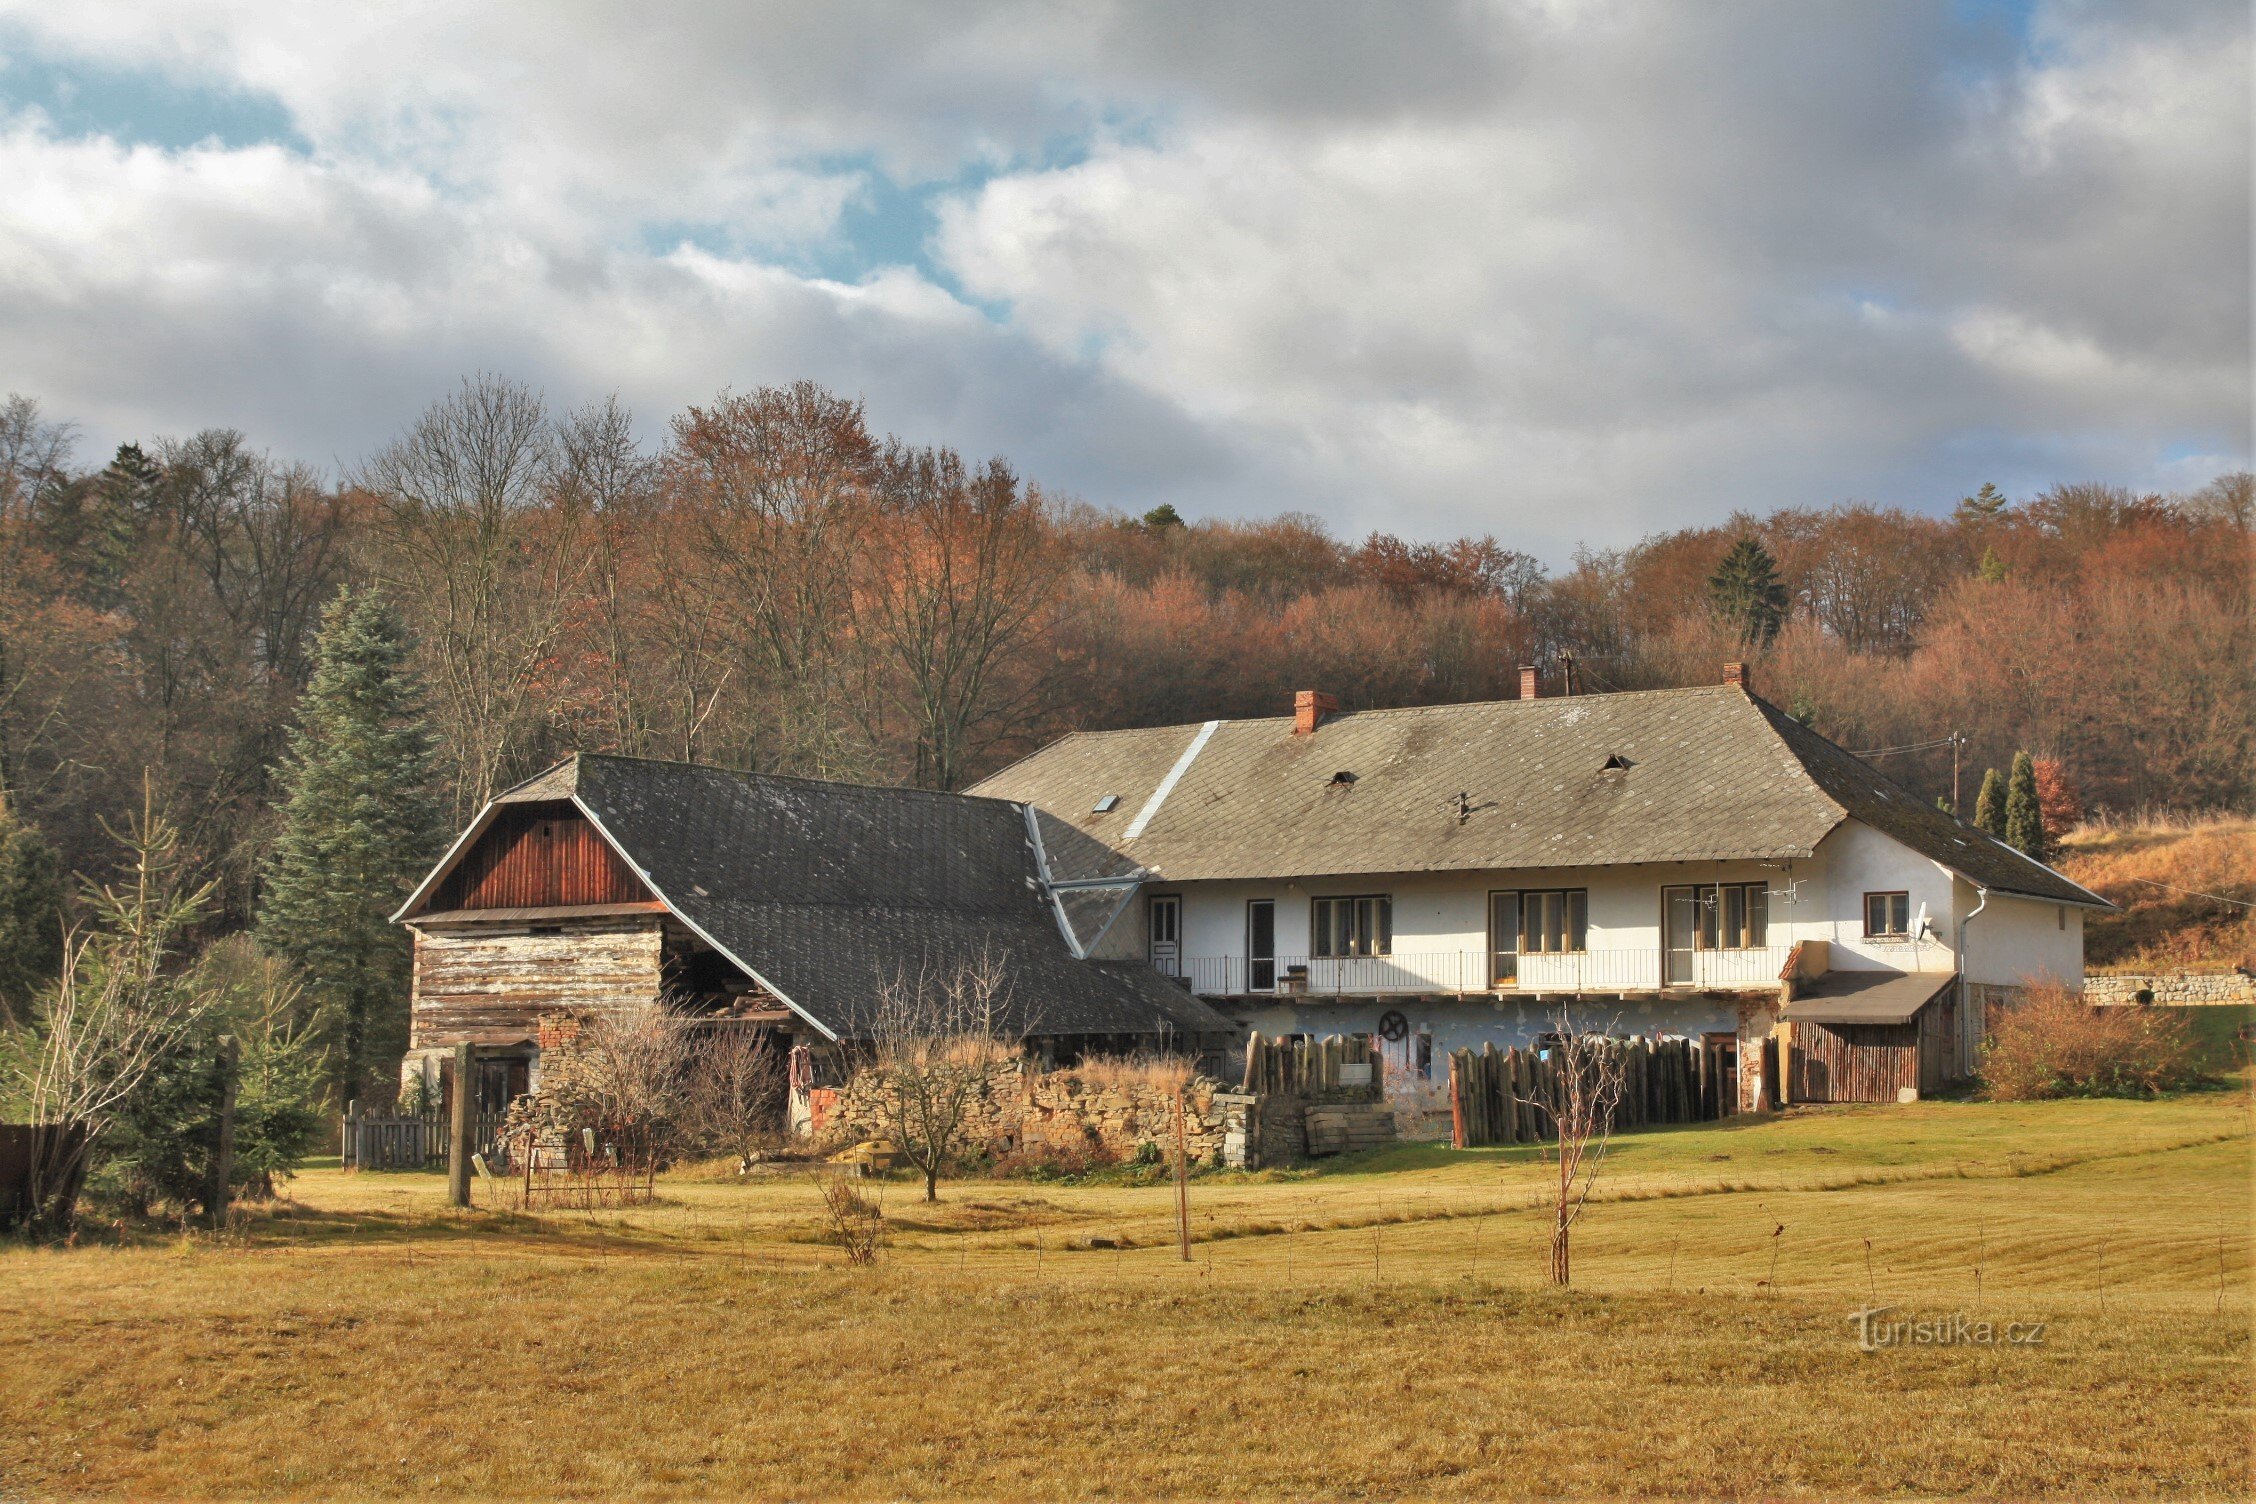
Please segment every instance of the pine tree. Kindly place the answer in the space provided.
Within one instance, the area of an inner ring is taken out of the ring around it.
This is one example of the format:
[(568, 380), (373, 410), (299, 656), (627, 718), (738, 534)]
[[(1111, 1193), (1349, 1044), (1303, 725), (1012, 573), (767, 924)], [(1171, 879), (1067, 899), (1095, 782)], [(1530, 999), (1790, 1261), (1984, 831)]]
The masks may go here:
[(2016, 754), (2012, 767), (2006, 803), (2006, 842), (2038, 862), (2046, 860), (2046, 839), (2032, 757), (2026, 750)]
[(283, 826), (269, 867), (258, 920), (260, 942), (304, 970), (312, 1003), (332, 1011), (342, 1033), (332, 1054), (336, 1083), (347, 1094), (359, 1094), (379, 1060), (406, 1048), (408, 943), (387, 919), (434, 857), (439, 843), (438, 815), (431, 792), (433, 748), (403, 626), (391, 606), (374, 591), (345, 591), (324, 611), (313, 676), (278, 777), (284, 791)]
[(2009, 569), (1993, 548), (1986, 547), (1977, 567), (1978, 577), (1986, 583), (2000, 583), (2008, 578)]
[(1735, 542), (1709, 581), (1710, 599), (1717, 614), (1737, 625), (1744, 643), (1763, 647), (1775, 639), (1784, 621), (1788, 595), (1776, 572), (1776, 560), (1751, 536)]
[(2006, 840), (2007, 832), (2006, 806), (2007, 802), (2007, 790), (2005, 777), (1994, 767), (1985, 771), (1976, 802), (1974, 825), (2000, 841)]

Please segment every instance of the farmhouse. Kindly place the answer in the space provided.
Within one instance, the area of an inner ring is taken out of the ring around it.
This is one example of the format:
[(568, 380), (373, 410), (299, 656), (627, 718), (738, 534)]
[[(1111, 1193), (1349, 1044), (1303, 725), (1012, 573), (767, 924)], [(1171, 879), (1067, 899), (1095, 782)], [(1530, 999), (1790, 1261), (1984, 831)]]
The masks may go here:
[(1741, 1108), (1791, 1101), (1888, 1100), (1968, 1075), (1985, 1011), (2040, 974), (2081, 984), (2083, 915), (2107, 901), (1924, 801), (1752, 693), (1738, 664), (1715, 687), (1550, 696), (1528, 667), (1517, 700), (1341, 714), (1327, 695), (1302, 691), (1292, 716), (1070, 735), (982, 782), (971, 792), (1032, 807), (1119, 853), (1144, 874), (1129, 915), (1100, 939), (1097, 955), (1145, 960), (1246, 1027), (1272, 1034), (1379, 1033), (1392, 1077), (1434, 1078), (1452, 1048), (1538, 1043), (1568, 1009), (1579, 1028), (1696, 1038), (1726, 1063)]
[(1002, 799), (753, 775), (680, 763), (580, 754), (494, 798), (394, 917), (413, 934), (411, 1038), (402, 1078), (435, 1080), (454, 1045), (478, 1045), (480, 1102), (492, 1111), (537, 1084), (544, 1030), (569, 1015), (669, 1003), (716, 1027), (772, 1028), (806, 1071), (835, 1072), (840, 1048), (862, 1038), (872, 999), (887, 982), (992, 958), (1006, 971), (996, 1021), (1052, 1057), (1160, 1044), (1198, 1049), (1238, 1038), (1232, 1022), (1133, 955), (1098, 956), (1094, 944), (1131, 900), (1141, 874), (1124, 858), (1055, 817)]

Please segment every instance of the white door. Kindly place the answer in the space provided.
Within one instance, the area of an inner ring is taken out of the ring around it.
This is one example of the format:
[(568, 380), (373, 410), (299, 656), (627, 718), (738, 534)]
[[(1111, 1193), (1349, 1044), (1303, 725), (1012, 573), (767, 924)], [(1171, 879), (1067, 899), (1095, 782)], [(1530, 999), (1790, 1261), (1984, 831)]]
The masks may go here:
[(1153, 896), (1149, 902), (1150, 962), (1161, 974), (1173, 977), (1181, 976), (1180, 915), (1180, 898), (1176, 896)]

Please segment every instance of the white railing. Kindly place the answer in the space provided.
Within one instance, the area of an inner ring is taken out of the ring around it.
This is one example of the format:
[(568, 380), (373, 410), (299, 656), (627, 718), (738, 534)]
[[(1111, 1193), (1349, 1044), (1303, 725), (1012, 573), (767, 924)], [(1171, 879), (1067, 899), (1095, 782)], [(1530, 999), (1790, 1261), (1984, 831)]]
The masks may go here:
[(1693, 957), (1695, 985), (1705, 988), (1754, 988), (1777, 985), (1791, 948), (1775, 946), (1696, 952)]
[[(1288, 996), (1348, 996), (1399, 993), (1549, 993), (1651, 991), (1662, 989), (1663, 959), (1657, 948), (1646, 946), (1559, 953), (1526, 953), (1503, 958), (1508, 975), (1500, 979), (1491, 973), (1491, 957), (1484, 951), (1415, 952), (1365, 957), (1282, 957), (1250, 964), (1244, 957), (1192, 957), (1180, 962), (1180, 973), (1197, 995), (1218, 997), (1273, 994)], [(1670, 984), (1698, 989), (1754, 990), (1774, 986), (1789, 952), (1786, 946), (1692, 953), (1690, 978)]]

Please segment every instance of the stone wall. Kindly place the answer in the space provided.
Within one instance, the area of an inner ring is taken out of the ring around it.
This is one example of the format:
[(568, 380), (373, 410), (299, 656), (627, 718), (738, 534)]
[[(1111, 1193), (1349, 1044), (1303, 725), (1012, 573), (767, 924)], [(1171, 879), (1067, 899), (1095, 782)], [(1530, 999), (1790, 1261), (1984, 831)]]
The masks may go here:
[[(1020, 1059), (991, 1071), (969, 1118), (965, 1138), (974, 1151), (998, 1156), (1047, 1148), (1068, 1152), (1092, 1152), (1111, 1159), (1130, 1159), (1147, 1142), (1172, 1155), (1176, 1129), (1175, 1095), (1152, 1082), (1134, 1079), (1088, 1080), (1070, 1068), (1045, 1073)], [(864, 1071), (839, 1089), (823, 1125), (823, 1138), (848, 1143), (883, 1135), (874, 1074)], [(1192, 1163), (1218, 1163), (1226, 1130), (1220, 1082), (1199, 1075), (1187, 1089), (1186, 1146)]]
[(1353, 1086), (1322, 1089), (1298, 1094), (1225, 1092), (1216, 1097), (1224, 1119), (1223, 1163), (1230, 1168), (1251, 1169), (1289, 1165), (1305, 1159), (1375, 1147), (1397, 1141), (1395, 1111), (1369, 1087)]
[(2096, 1006), (2147, 1003), (2182, 1006), (2256, 1003), (2256, 979), (2237, 973), (2210, 974), (2181, 972), (2150, 974), (2086, 975), (2083, 994), (2086, 1002)]

